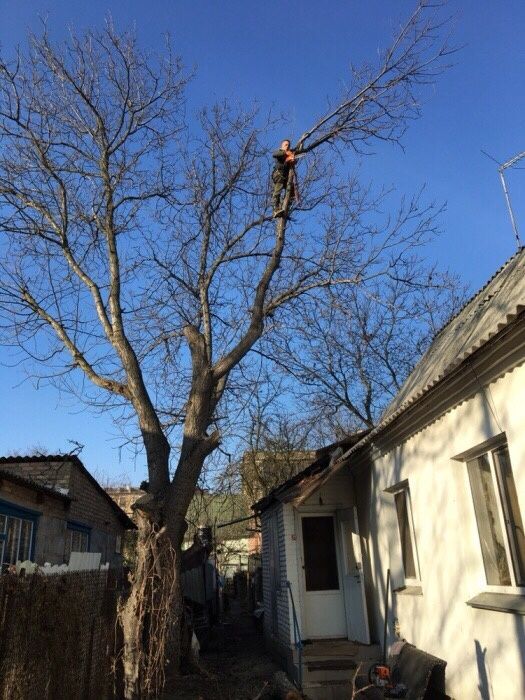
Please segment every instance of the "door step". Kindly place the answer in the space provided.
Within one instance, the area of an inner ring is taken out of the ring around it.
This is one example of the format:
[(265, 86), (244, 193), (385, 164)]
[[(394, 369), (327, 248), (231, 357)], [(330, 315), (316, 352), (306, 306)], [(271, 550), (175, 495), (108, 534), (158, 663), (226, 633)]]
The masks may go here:
[(303, 683), (303, 691), (310, 700), (351, 700), (352, 694), (352, 690), (351, 679), (343, 680), (329, 680), (316, 682), (314, 681), (307, 681)]
[(309, 671), (326, 670), (339, 670), (356, 669), (359, 663), (352, 659), (347, 659), (341, 658), (339, 659), (328, 659), (324, 660), (320, 659), (312, 660), (306, 659), (304, 663)]

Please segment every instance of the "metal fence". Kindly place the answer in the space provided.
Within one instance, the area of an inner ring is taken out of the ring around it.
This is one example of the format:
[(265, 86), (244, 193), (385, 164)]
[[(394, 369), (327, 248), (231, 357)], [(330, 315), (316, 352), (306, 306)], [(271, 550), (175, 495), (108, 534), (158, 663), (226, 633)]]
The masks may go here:
[(0, 700), (104, 700), (115, 697), (114, 652), (116, 645), (116, 610), (120, 584), (115, 572), (110, 571), (86, 571), (45, 576), (36, 574), (28, 576), (9, 574), (0, 576)]

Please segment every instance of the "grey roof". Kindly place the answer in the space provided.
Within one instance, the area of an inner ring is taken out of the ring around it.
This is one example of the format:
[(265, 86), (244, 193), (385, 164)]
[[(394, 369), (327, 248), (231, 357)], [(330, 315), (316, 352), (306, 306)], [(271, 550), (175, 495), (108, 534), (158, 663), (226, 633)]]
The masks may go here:
[(387, 422), (418, 399), (513, 320), (525, 309), (525, 248), (521, 248), (492, 277), (437, 334), (427, 351), (422, 357), (382, 416), (378, 427)]

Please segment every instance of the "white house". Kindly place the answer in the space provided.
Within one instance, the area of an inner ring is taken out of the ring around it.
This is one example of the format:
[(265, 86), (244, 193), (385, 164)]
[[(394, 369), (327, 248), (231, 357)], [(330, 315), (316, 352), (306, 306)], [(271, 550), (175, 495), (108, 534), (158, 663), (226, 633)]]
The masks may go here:
[(262, 515), (266, 632), (270, 645), (288, 660), (288, 667), (297, 673), (290, 591), (282, 581), (289, 581), (297, 612), (296, 628), (302, 639), (345, 638), (365, 643), (382, 641), (385, 612), (385, 591), (388, 569), (391, 576), (387, 617), (388, 644), (399, 637), (446, 661), (446, 693), (457, 699), (522, 700), (525, 696), (525, 542), (523, 518), (525, 507), (525, 251), (515, 254), (437, 335), (376, 427), (324, 467), (315, 484), (307, 469), (294, 485), (283, 485), (257, 506)]
[[(368, 479), (347, 468), (335, 469), (337, 457), (360, 441), (365, 436), (363, 432), (318, 452), (318, 458), (300, 473), (282, 484), (254, 506), (261, 519), (264, 608), (264, 628), (267, 645), (293, 678), (306, 690), (308, 697), (322, 700), (347, 696), (334, 694), (338, 680), (344, 693), (349, 691), (349, 680), (355, 671), (357, 662), (379, 658), (379, 647), (371, 643), (362, 570), (365, 540), (359, 533), (358, 511), (365, 513), (368, 507), (367, 492)], [(300, 640), (309, 642), (301, 650)]]

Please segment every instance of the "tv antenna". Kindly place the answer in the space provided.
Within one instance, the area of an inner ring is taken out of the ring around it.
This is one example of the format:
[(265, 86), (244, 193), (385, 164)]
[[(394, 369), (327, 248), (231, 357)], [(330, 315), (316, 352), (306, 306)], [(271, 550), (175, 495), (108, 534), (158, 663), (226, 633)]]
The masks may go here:
[(484, 151), (482, 150), (484, 154), (493, 160), (498, 164), (498, 170), (502, 185), (513, 231), (517, 242), (518, 250), (522, 246), (514, 212), (512, 207), (509, 190), (508, 189), (504, 174), (505, 170), (514, 166), (525, 157), (525, 151), (519, 153), (502, 164), (501, 164), (494, 158)]

